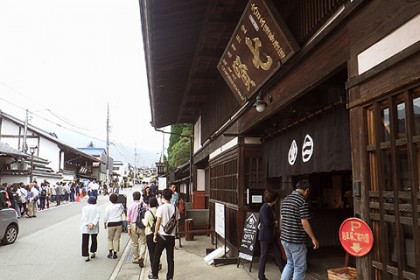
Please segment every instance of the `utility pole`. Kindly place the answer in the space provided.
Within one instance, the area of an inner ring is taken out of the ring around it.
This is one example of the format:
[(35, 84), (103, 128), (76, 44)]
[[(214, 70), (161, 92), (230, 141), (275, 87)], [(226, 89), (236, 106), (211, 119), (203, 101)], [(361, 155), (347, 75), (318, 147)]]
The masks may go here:
[(137, 163), (137, 153), (136, 149), (137, 151), (136, 145), (137, 145), (135, 142), (135, 147), (134, 162), (134, 178), (133, 187), (134, 187), (136, 183), (136, 179)]
[(110, 182), (109, 177), (109, 172), (110, 168), (109, 163), (109, 140), (110, 126), (109, 121), (110, 123), (109, 110), (109, 103), (107, 103), (107, 114), (106, 131), (106, 151), (107, 155), (106, 166), (106, 179), (109, 185)]
[(22, 145), (21, 150), (23, 153), (26, 153), (28, 148), (27, 143), (27, 134), (28, 126), (29, 112), (27, 108), (26, 111), (26, 116), (24, 126), (24, 130), (23, 141)]

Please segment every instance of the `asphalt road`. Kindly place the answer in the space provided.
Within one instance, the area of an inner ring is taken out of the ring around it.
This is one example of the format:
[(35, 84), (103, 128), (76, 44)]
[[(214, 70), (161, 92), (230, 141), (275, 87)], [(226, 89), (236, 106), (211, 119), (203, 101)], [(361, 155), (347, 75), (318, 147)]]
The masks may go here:
[[(97, 257), (88, 262), (81, 256), (81, 235), (79, 227), (81, 218), (81, 208), (88, 203), (86, 198), (79, 202), (66, 204), (58, 206), (50, 206), (49, 210), (38, 212), (36, 218), (22, 218), (19, 222), (20, 230), (18, 238), (14, 244), (0, 247), (0, 280), (18, 280), (23, 279), (41, 280), (49, 279), (68, 280), (80, 279), (99, 280), (109, 279), (120, 259), (110, 259), (106, 258), (107, 252), (106, 231), (103, 227), (103, 220), (100, 218), (100, 232), (98, 236), (98, 248)], [(98, 201), (101, 211), (102, 216), (106, 206), (109, 202), (108, 196), (99, 196)], [(121, 256), (128, 242), (129, 236), (124, 232), (121, 239), (121, 246), (119, 256)], [(124, 192), (129, 200), (131, 203), (131, 189)]]

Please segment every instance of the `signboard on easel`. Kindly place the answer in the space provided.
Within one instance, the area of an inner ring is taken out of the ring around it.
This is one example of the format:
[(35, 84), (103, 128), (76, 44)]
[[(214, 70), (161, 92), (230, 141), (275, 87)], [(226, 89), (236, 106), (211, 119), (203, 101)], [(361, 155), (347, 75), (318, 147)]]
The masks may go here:
[(259, 217), (259, 213), (247, 212), (247, 214), (244, 226), (242, 238), (239, 249), (239, 253), (237, 267), (239, 267), (240, 258), (251, 262), (249, 272), (252, 268), (252, 264), (257, 237), (258, 229)]
[(225, 205), (219, 203), (215, 203), (215, 229), (216, 233), (220, 235), (223, 238), (225, 238)]
[[(224, 239), (224, 243), (225, 243), (223, 247), (224, 253), (222, 258), (214, 258), (212, 263), (216, 266), (220, 264), (233, 264), (238, 262), (238, 258), (228, 258), (227, 255), (228, 248), (227, 245), (227, 241), (225, 237), (226, 236), (225, 231), (226, 233), (225, 205), (220, 203), (215, 203), (215, 230), (217, 234), (216, 235), (216, 244), (218, 244), (218, 235), (219, 235)], [(219, 253), (221, 253), (219, 248)]]

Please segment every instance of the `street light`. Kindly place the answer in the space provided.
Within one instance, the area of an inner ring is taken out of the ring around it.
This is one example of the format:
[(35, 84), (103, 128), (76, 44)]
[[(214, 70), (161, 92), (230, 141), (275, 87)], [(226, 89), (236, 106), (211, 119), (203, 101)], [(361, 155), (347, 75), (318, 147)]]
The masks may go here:
[(39, 147), (35, 146), (30, 146), (32, 147), (29, 147), (31, 155), (31, 162), (30, 177), (30, 183), (32, 183), (33, 179), (33, 162), (34, 154), (36, 150)]

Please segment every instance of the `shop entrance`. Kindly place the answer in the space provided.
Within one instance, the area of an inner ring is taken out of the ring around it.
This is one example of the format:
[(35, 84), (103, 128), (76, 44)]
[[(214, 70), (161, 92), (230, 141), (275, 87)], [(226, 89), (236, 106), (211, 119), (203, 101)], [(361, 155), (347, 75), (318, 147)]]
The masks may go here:
[(333, 268), (344, 267), (346, 259), (346, 252), (342, 247), (339, 240), (339, 229), (342, 222), (346, 219), (353, 216), (352, 176), (351, 171), (341, 171), (343, 172), (320, 173), (310, 174), (308, 177), (312, 185), (311, 194), (309, 199), (312, 214), (311, 225), (320, 243), (320, 248), (314, 251), (309, 243), (308, 247), (308, 273), (316, 279), (327, 279), (327, 270)]
[[(279, 192), (281, 199), (291, 193), (298, 180), (304, 178), (310, 180), (312, 187), (309, 201), (312, 215), (311, 224), (315, 234), (321, 244), (319, 250), (313, 250), (310, 241), (308, 244), (308, 260), (307, 279), (327, 279), (327, 269), (343, 267), (347, 261), (346, 265), (355, 266), (354, 259), (349, 257), (341, 245), (339, 239), (339, 229), (342, 222), (346, 219), (354, 216), (352, 189), (352, 173), (349, 169), (348, 171), (317, 173), (306, 175), (286, 176), (267, 179), (267, 186), (276, 190)], [(281, 201), (276, 206), (276, 210), (277, 216), (279, 216)]]

